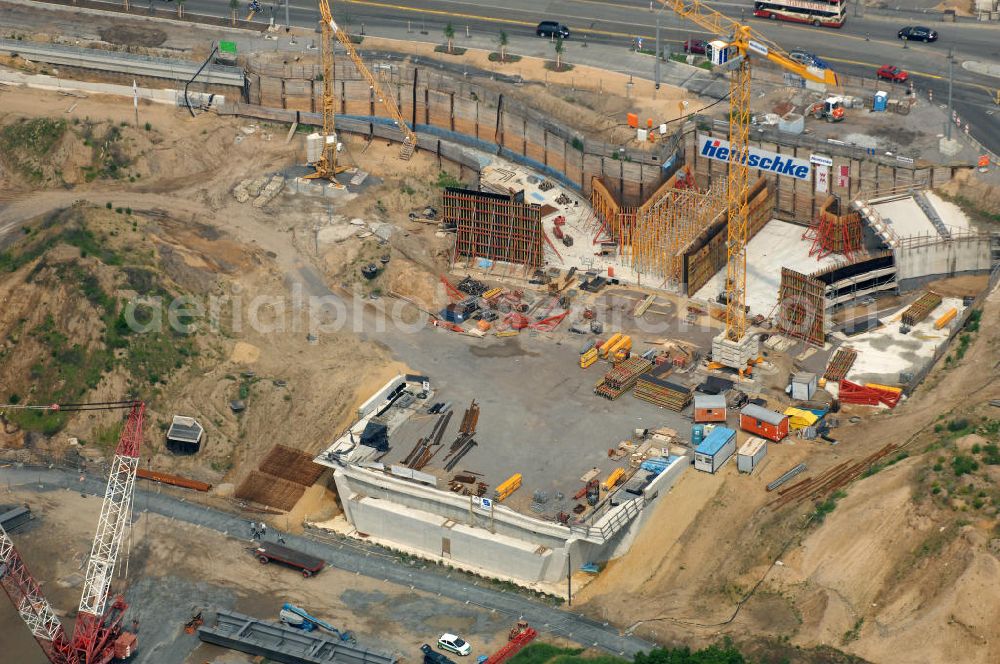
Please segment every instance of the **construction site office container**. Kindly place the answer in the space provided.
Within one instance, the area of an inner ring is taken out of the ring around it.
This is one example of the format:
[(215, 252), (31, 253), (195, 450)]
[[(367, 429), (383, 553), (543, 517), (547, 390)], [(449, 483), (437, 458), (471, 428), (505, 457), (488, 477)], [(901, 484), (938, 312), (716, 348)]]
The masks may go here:
[(707, 435), (703, 441), (695, 450), (695, 469), (715, 474), (734, 454), (736, 449), (736, 431), (725, 427), (717, 426)]
[(748, 404), (741, 409), (740, 426), (742, 430), (761, 436), (778, 443), (788, 435), (788, 419), (785, 415), (775, 412), (754, 404)]
[(750, 474), (762, 462), (766, 454), (767, 448), (767, 440), (757, 437), (751, 437), (740, 447), (737, 453), (737, 467), (740, 472)]
[(804, 401), (812, 398), (817, 388), (817, 375), (813, 373), (803, 372), (793, 373), (791, 384), (791, 397), (796, 400)]
[(713, 422), (725, 422), (727, 417), (727, 405), (724, 395), (720, 394), (715, 395), (703, 394), (696, 394), (694, 397), (694, 413), (693, 420), (698, 423)]

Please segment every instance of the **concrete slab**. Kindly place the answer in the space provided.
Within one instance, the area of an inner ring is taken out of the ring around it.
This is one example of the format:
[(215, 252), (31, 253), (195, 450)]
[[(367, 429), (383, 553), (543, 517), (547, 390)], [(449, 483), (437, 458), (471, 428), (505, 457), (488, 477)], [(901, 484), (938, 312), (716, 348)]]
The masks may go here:
[[(900, 332), (900, 317), (909, 304), (880, 319), (882, 327), (849, 338), (849, 345), (858, 351), (858, 356), (847, 378), (857, 383), (874, 382), (883, 384), (896, 385), (900, 383), (900, 373), (915, 373), (931, 360), (939, 347), (947, 341), (951, 329), (934, 330), (934, 322), (954, 306), (960, 314), (964, 309), (961, 298), (944, 298), (943, 302), (923, 321), (914, 327), (905, 335)], [(836, 338), (847, 338), (838, 332)]]
[(911, 195), (901, 199), (882, 202), (875, 202), (871, 205), (881, 216), (886, 223), (895, 233), (898, 238), (904, 238), (914, 236), (927, 236), (938, 237), (939, 233)]
[(955, 204), (943, 199), (932, 191), (927, 191), (925, 194), (928, 200), (937, 212), (945, 226), (949, 228), (952, 232), (959, 230), (969, 230), (971, 227), (971, 222), (967, 215)]
[[(815, 256), (809, 256), (811, 241), (801, 239), (806, 228), (798, 225), (778, 220), (772, 220), (761, 229), (747, 246), (747, 302), (751, 315), (761, 314), (767, 316), (777, 304), (781, 268), (785, 267), (807, 274), (837, 262), (842, 259), (834, 254), (818, 260)], [(726, 271), (724, 267), (695, 294), (695, 299), (714, 300), (725, 287)]]

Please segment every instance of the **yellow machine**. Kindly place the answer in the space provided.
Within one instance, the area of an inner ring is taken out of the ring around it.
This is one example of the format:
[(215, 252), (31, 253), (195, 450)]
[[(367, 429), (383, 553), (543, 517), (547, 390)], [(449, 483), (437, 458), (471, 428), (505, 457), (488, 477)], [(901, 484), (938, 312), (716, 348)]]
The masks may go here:
[(335, 127), (334, 62), (334, 37), (340, 42), (357, 69), (369, 84), (379, 102), (381, 102), (403, 134), (404, 139), (400, 153), (402, 159), (407, 160), (411, 157), (417, 144), (417, 137), (404, 120), (394, 98), (385, 93), (378, 78), (372, 74), (358, 54), (350, 38), (334, 21), (328, 0), (317, 0), (322, 20), (321, 60), (323, 75), (322, 116), (323, 114), (322, 156), (310, 164), (315, 168), (315, 172), (305, 177), (335, 180), (335, 176), (347, 169), (337, 164), (337, 144)]
[(609, 491), (617, 485), (623, 477), (625, 472), (623, 468), (619, 467), (614, 469), (610, 474), (603, 484), (604, 488)]
[(598, 352), (596, 348), (591, 348), (580, 356), (579, 364), (581, 368), (586, 368), (594, 364), (598, 358)]
[[(722, 41), (711, 42), (708, 55), (713, 61), (720, 60), (730, 72), (730, 113), (729, 146), (731, 155), (747, 155), (750, 122), (751, 76), (750, 53), (762, 57), (810, 81), (833, 86), (838, 84), (837, 75), (830, 70), (800, 64), (791, 59), (780, 47), (756, 34), (749, 27), (732, 20), (698, 0), (661, 0), (662, 4), (681, 16), (689, 19)], [(744, 338), (747, 327), (745, 304), (746, 300), (746, 246), (748, 239), (748, 211), (749, 169), (744, 161), (738, 159), (729, 162), (727, 186), (728, 225), (727, 246), (728, 253), (726, 291), (726, 336), (730, 341), (739, 342)], [(721, 47), (728, 57), (715, 59), (713, 51)]]

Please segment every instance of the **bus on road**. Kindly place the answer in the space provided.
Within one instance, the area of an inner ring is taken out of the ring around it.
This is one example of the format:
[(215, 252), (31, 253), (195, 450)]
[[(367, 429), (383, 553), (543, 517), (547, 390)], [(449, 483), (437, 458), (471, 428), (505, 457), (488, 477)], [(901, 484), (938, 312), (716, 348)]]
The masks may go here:
[(754, 15), (763, 18), (811, 24), (817, 27), (826, 27), (839, 28), (843, 26), (846, 16), (847, 0), (759, 0), (754, 3)]

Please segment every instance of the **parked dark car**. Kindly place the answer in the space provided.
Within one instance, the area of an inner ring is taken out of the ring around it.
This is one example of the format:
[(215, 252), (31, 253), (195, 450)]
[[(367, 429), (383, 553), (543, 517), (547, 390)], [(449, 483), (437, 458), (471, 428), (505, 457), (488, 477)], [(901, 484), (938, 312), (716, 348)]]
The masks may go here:
[(436, 651), (428, 644), (423, 644), (421, 647), (424, 657), (423, 662), (425, 664), (455, 664), (455, 662), (443, 654)]
[(931, 29), (920, 26), (907, 26), (898, 31), (897, 38), (903, 40), (912, 41), (935, 42), (938, 38), (938, 33)]
[(683, 48), (686, 53), (699, 54), (705, 55), (707, 43), (705, 40), (697, 39), (691, 39), (683, 41)]
[(570, 31), (568, 27), (556, 21), (541, 21), (536, 28), (536, 35), (540, 37), (560, 37), (566, 40), (570, 35)]

